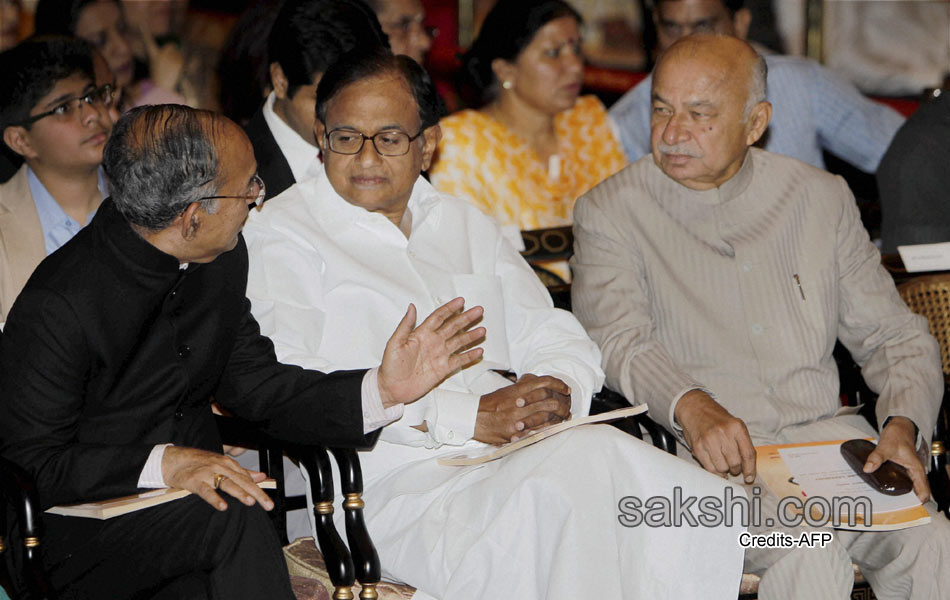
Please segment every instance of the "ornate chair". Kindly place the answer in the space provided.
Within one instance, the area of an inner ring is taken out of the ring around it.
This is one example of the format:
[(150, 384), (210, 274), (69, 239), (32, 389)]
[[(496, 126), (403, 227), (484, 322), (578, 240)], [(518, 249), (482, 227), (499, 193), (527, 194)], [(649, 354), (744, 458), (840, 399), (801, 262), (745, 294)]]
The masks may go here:
[[(285, 559), (299, 600), (307, 596), (300, 592), (300, 581), (318, 582), (324, 588), (333, 590), (333, 600), (348, 600), (354, 598), (354, 591), (358, 591), (360, 600), (408, 598), (416, 591), (409, 587), (380, 581), (381, 573), (380, 560), (363, 521), (362, 476), (357, 450), (351, 448), (329, 449), (317, 446), (303, 446), (284, 443), (265, 435), (251, 423), (230, 416), (218, 415), (216, 419), (224, 441), (229, 444), (257, 448), (260, 459), (260, 470), (277, 481), (277, 488), (267, 491), (276, 504), (270, 515), (284, 544)], [(284, 454), (305, 467), (310, 475), (310, 487), (317, 538), (300, 538), (287, 546), (286, 511), (306, 507), (305, 496), (285, 496), (283, 460)], [(333, 455), (339, 468), (347, 544), (343, 540), (333, 524), (334, 504), (334, 484), (329, 454)]]
[[(20, 467), (0, 457), (0, 526), (0, 584), (12, 599), (53, 600), (55, 596), (48, 581), (43, 567), (40, 548), (43, 532), (36, 489), (32, 478)], [(9, 527), (11, 515), (15, 517), (16, 529)]]
[(522, 231), (522, 238), (525, 248), (521, 253), (550, 293), (555, 307), (570, 311), (570, 284), (562, 277), (549, 268), (552, 264), (568, 260), (573, 253), (573, 231), (571, 226), (564, 226), (544, 229)]
[[(323, 447), (282, 445), (257, 431), (252, 440), (262, 449), (262, 470), (278, 480), (278, 490), (268, 490), (276, 504), (272, 514), (278, 532), (286, 537), (285, 517), (288, 504), (283, 497), (283, 472), (280, 458), (284, 450), (307, 467), (311, 476), (311, 487), (315, 505), (319, 552), (310, 537), (300, 540), (285, 549), (292, 585), (298, 600), (325, 600), (331, 598), (326, 589), (334, 589), (332, 599), (343, 600), (355, 598), (352, 590), (357, 581), (361, 582), (360, 595), (361, 600), (411, 597), (414, 590), (405, 586), (379, 582), (381, 569), (378, 556), (363, 522), (362, 478), (356, 449), (332, 449), (340, 469), (348, 548), (333, 525), (334, 499), (333, 483), (327, 450)], [(43, 531), (36, 488), (30, 475), (13, 463), (0, 459), (0, 584), (12, 600), (54, 600), (56, 596), (43, 567), (40, 549)], [(231, 421), (223, 426), (223, 436), (229, 443), (250, 442), (254, 427), (240, 420), (222, 417)], [(8, 517), (15, 516), (17, 530), (10, 532), (12, 522)]]

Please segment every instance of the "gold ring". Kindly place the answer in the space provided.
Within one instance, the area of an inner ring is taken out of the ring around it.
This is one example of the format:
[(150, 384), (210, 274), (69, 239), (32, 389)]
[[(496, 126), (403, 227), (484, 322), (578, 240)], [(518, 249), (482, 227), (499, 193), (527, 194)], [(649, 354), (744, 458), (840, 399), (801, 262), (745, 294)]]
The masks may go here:
[(213, 481), (213, 485), (214, 489), (219, 489), (220, 486), (222, 481), (227, 478), (227, 476), (223, 474), (215, 474), (214, 477)]

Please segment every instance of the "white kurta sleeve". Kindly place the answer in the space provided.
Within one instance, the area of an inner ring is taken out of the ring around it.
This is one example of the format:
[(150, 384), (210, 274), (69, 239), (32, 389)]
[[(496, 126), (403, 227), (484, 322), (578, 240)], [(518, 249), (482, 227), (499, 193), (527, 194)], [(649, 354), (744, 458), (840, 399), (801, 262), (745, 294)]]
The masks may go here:
[(512, 368), (520, 375), (527, 373), (555, 376), (564, 381), (572, 390), (572, 413), (579, 416), (588, 415), (592, 395), (600, 390), (604, 381), (600, 351), (574, 316), (566, 311), (554, 308), (551, 297), (529, 265), (507, 240), (499, 236), (496, 247), (496, 270), (502, 282), (507, 339)]

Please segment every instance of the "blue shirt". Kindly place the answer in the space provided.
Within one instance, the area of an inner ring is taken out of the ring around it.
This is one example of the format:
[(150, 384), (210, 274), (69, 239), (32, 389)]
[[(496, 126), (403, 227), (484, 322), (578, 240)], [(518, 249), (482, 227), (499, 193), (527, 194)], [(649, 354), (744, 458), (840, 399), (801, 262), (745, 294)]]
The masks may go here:
[[(29, 186), (41, 225), (47, 255), (51, 254), (72, 238), (82, 227), (79, 222), (68, 215), (56, 201), (31, 169), (27, 166), (27, 176)], [(107, 188), (101, 167), (98, 171), (98, 187), (104, 200), (107, 195)], [(86, 218), (87, 225), (96, 213), (97, 209), (93, 209)]]
[[(825, 168), (821, 150), (827, 150), (866, 172), (873, 173), (904, 118), (892, 109), (866, 98), (852, 85), (813, 61), (798, 57), (766, 54), (765, 59), (768, 66), (767, 99), (773, 106), (773, 117), (765, 136), (764, 149), (795, 158), (820, 168)], [(650, 152), (651, 75), (629, 91), (610, 108), (609, 114), (618, 127), (624, 148), (631, 163)]]

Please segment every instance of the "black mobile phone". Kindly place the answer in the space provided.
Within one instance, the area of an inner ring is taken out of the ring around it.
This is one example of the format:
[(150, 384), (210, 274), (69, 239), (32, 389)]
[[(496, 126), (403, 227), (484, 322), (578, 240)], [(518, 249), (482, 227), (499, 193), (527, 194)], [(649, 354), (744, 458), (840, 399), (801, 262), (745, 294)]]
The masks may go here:
[(863, 467), (869, 456), (876, 446), (872, 442), (862, 439), (852, 439), (841, 444), (840, 451), (846, 461), (857, 474), (875, 490), (884, 494), (893, 496), (902, 495), (913, 490), (913, 484), (905, 468), (898, 464), (888, 460), (872, 473), (863, 473)]

